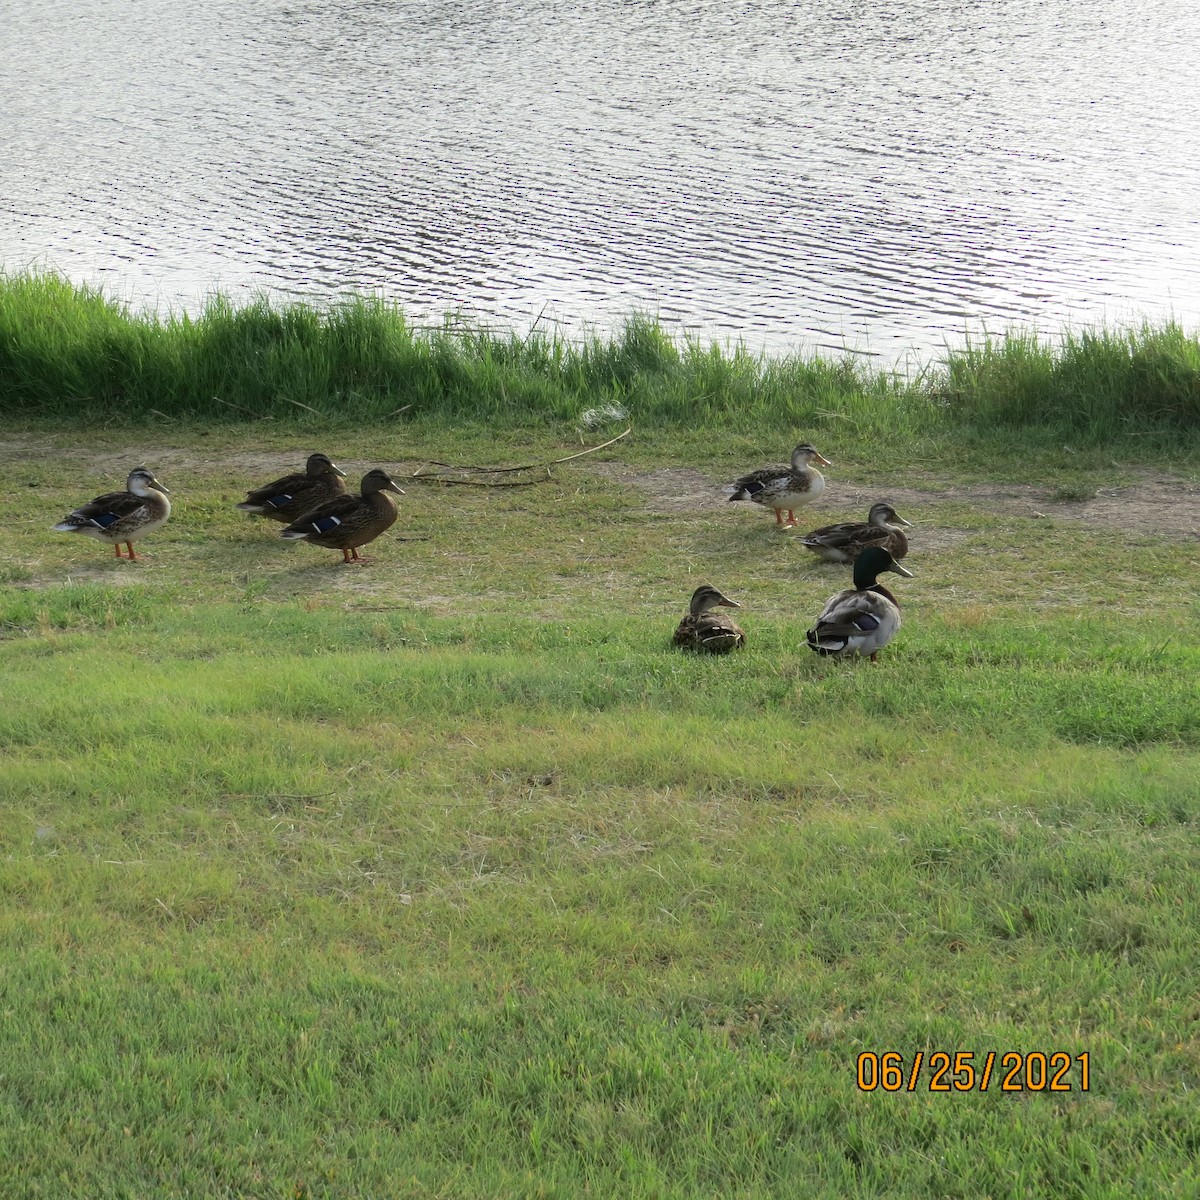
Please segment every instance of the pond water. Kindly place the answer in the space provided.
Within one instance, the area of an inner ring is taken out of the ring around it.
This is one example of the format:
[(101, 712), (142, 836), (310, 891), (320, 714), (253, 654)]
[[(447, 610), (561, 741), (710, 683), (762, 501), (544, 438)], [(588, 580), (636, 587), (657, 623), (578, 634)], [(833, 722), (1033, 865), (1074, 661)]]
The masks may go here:
[(856, 349), (888, 362), (923, 361), (968, 336), (1018, 325), (1056, 334), (1065, 327), (1177, 317), (1193, 328), (1200, 320), (1200, 53), (1193, 0), (849, 0), (839, 2), (596, 0), (585, 6), (546, 0), (216, 0), (193, 6), (167, 0), (9, 0), (0, 73), (0, 268), (50, 267), (142, 307), (195, 311), (215, 289), (242, 303), (257, 294), (324, 302), (349, 291), (381, 294), (401, 302), (419, 324), (459, 312), (490, 326), (610, 332), (633, 310), (654, 313), (673, 330), (771, 351)]

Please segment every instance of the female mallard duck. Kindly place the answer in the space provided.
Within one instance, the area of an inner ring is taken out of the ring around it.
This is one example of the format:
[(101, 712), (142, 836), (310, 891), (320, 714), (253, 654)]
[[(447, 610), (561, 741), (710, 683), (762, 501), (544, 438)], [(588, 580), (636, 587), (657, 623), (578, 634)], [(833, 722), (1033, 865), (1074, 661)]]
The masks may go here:
[(171, 505), (167, 497), (168, 490), (146, 467), (137, 467), (127, 477), (127, 491), (104, 494), (75, 510), (52, 528), (57, 531), (80, 533), (114, 545), (115, 557), (122, 558), (121, 542), (128, 546), (129, 560), (137, 560), (132, 541), (161, 527), (170, 515)]
[(900, 560), (908, 552), (908, 539), (899, 526), (911, 527), (911, 523), (900, 517), (889, 503), (879, 502), (871, 507), (866, 523), (850, 522), (837, 523), (817, 529), (799, 539), (800, 543), (826, 561), (838, 563), (853, 563), (865, 548), (872, 545), (879, 546), (888, 551), (894, 560)]
[(714, 653), (724, 653), (745, 644), (746, 637), (744, 631), (726, 615), (709, 611), (718, 606), (737, 608), (741, 606), (710, 585), (702, 585), (696, 589), (692, 596), (688, 615), (683, 618), (673, 636), (673, 643), (686, 649)]
[(801, 443), (793, 449), (790, 468), (782, 465), (767, 467), (750, 473), (736, 480), (730, 501), (748, 500), (774, 510), (777, 524), (783, 525), (782, 513), (785, 509), (788, 514), (787, 526), (796, 525), (794, 508), (812, 501), (824, 490), (825, 480), (821, 473), (809, 465), (814, 461), (826, 466), (833, 465), (808, 443)]
[(397, 518), (397, 505), (386, 493), (404, 494), (385, 471), (375, 468), (362, 477), (360, 497), (349, 494), (336, 497), (304, 515), (281, 531), (281, 537), (291, 540), (304, 540), (323, 547), (342, 550), (344, 563), (369, 561), (358, 554), (357, 548), (370, 542), (391, 526)]
[(347, 491), (343, 479), (346, 473), (337, 466), (325, 454), (315, 453), (308, 458), (305, 472), (291, 474), (249, 491), (245, 501), (235, 505), (239, 510), (289, 523)]
[(827, 601), (814, 627), (807, 631), (807, 644), (818, 654), (843, 656), (868, 655), (874, 662), (878, 653), (894, 636), (901, 624), (899, 604), (894, 595), (876, 580), (880, 572), (891, 571), (905, 577), (912, 577), (912, 572), (895, 562), (886, 549), (869, 545), (857, 558), (854, 565), (854, 588), (837, 593)]

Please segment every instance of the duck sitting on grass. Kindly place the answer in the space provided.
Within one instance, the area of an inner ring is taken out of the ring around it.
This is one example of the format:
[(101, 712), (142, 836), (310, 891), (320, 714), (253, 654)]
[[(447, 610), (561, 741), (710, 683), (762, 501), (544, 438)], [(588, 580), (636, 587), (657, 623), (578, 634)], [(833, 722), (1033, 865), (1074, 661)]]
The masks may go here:
[(798, 539), (803, 546), (828, 562), (853, 563), (868, 546), (879, 546), (887, 550), (896, 561), (902, 559), (908, 552), (908, 540), (900, 526), (911, 527), (911, 523), (900, 517), (890, 503), (878, 502), (871, 507), (867, 522), (842, 522), (817, 529)]
[(853, 588), (842, 591), (829, 598), (821, 612), (814, 627), (807, 631), (806, 639), (810, 648), (821, 655), (845, 656), (866, 655), (875, 663), (879, 651), (891, 641), (901, 626), (899, 603), (894, 595), (878, 581), (878, 574), (889, 571), (911, 579), (913, 572), (895, 562), (888, 550), (872, 545), (863, 550), (854, 563)]
[(739, 608), (739, 604), (725, 596), (712, 585), (702, 585), (693, 592), (688, 613), (679, 624), (673, 636), (673, 644), (693, 651), (712, 653), (724, 653), (744, 645), (746, 640), (745, 632), (727, 615), (710, 611), (716, 607)]
[(826, 466), (833, 465), (810, 444), (802, 442), (793, 449), (790, 467), (781, 465), (762, 468), (737, 479), (733, 485), (735, 491), (729, 498), (730, 502), (746, 500), (774, 509), (777, 525), (785, 525), (781, 514), (786, 509), (788, 516), (786, 525), (790, 527), (796, 524), (794, 509), (815, 499), (825, 488), (825, 478), (810, 464), (814, 461)]
[(127, 491), (104, 494), (75, 510), (53, 527), (56, 531), (80, 533), (114, 545), (115, 557), (122, 559), (121, 542), (128, 546), (128, 559), (137, 561), (133, 541), (161, 527), (170, 515), (171, 505), (167, 497), (168, 490), (146, 467), (137, 467), (127, 476)]
[(372, 541), (392, 525), (397, 518), (397, 505), (387, 493), (404, 494), (384, 469), (373, 469), (362, 478), (359, 496), (347, 494), (334, 498), (309, 512), (282, 530), (280, 536), (289, 540), (303, 540), (322, 547), (343, 550), (343, 564), (354, 562), (364, 563), (370, 560), (359, 555), (358, 548)]
[(314, 453), (308, 458), (305, 471), (287, 475), (248, 492), (246, 500), (236, 505), (239, 510), (289, 523), (347, 491), (343, 481), (346, 472), (334, 464), (326, 454)]

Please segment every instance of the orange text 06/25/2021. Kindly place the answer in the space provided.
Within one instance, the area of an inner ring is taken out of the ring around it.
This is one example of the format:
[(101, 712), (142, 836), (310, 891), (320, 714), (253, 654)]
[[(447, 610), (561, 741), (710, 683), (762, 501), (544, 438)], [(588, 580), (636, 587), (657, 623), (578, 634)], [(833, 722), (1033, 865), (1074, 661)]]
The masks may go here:
[(961, 1092), (997, 1090), (1004, 1092), (1088, 1092), (1090, 1088), (1090, 1053), (1084, 1052), (1074, 1055), (1064, 1051), (1001, 1052), (991, 1050), (980, 1053), (965, 1051), (920, 1051), (907, 1055), (897, 1051), (859, 1053), (857, 1060), (857, 1086), (860, 1091), (911, 1092)]

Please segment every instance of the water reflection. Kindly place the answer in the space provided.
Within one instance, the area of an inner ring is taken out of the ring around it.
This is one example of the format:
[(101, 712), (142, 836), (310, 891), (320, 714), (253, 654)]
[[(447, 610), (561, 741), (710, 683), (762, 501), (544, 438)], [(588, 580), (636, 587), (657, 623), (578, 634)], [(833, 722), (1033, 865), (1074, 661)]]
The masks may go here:
[(549, 3), (287, 2), (185, 6), (141, 0), (120, 7), (53, 0), (15, 13), (0, 95), (11, 137), (0, 171), (0, 262), (10, 270), (35, 262), (110, 285), (131, 301), (193, 309), (216, 286), (241, 299), (263, 289), (321, 300), (352, 289), (384, 292), (424, 318), (452, 308), (523, 328), (543, 312), (572, 329), (609, 326), (634, 309), (655, 311), (678, 326), (777, 350), (854, 345), (890, 358), (960, 340), (964, 330), (1020, 322), (1057, 332), (1066, 322), (1174, 313), (1200, 321), (1200, 174), (1191, 143), (1200, 122), (1200, 59), (1184, 0), (1072, 5), (1062, 0), (874, 0), (868, 3), (597, 3), (582, 9)]

